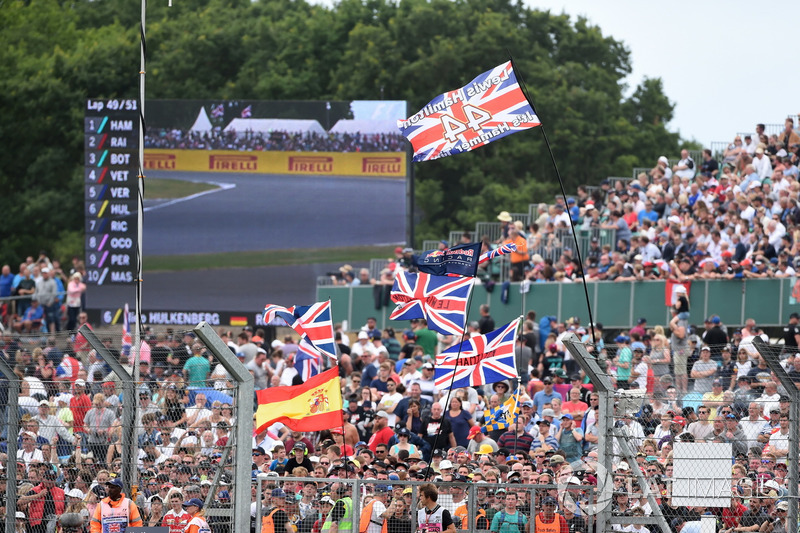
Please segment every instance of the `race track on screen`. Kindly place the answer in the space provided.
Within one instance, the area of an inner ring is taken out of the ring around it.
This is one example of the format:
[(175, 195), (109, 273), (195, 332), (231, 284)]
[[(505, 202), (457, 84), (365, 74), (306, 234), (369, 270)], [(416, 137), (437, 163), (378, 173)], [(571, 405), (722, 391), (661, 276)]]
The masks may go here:
[(200, 254), (300, 248), (325, 248), (403, 243), (405, 239), (405, 180), (377, 178), (285, 175), (238, 173), (205, 173), (149, 171), (146, 177), (220, 184), (222, 190), (174, 200), (145, 200), (143, 242), (144, 256)]

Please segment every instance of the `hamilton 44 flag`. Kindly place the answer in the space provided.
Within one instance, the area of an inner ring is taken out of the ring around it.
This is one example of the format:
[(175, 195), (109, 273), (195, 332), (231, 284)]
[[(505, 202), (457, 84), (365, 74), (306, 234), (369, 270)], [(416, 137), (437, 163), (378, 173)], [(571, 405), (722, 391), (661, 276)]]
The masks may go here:
[(413, 161), (425, 161), (469, 151), (510, 134), (537, 126), (541, 123), (520, 87), (513, 69), (513, 64), (509, 61), (481, 74), (464, 87), (450, 91), (436, 97), (418, 112), (405, 120), (398, 120), (398, 127), (403, 135), (411, 142), (414, 150)]
[(440, 353), (436, 358), (435, 379), (435, 386), (440, 389), (451, 389), (489, 384), (519, 377), (515, 357), (515, 342), (520, 320), (519, 318), (510, 323), (485, 335), (477, 335)]

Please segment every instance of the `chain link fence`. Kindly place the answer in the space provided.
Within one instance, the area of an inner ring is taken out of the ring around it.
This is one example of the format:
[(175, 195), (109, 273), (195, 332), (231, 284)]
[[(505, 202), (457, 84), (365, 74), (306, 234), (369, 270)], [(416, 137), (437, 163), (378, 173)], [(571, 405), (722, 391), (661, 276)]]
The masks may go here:
[[(133, 380), (135, 352), (122, 340), (118, 328), (114, 335), (95, 336), (92, 331), (66, 332), (44, 335), (4, 335), (2, 347), (4, 366), (12, 375), (4, 379), (2, 391), (5, 397), (13, 386), (20, 388), (17, 402), (3, 402), (2, 482), (6, 489), (1, 502), (10, 520), (25, 531), (54, 531), (56, 519), (65, 513), (79, 513), (86, 529), (102, 501), (108, 494), (106, 482), (121, 479), (124, 495), (135, 503), (144, 526), (166, 526), (181, 532), (189, 521), (181, 503), (196, 497), (205, 502), (204, 515), (214, 531), (233, 532), (236, 503), (233, 494), (239, 476), (235, 467), (239, 447), (250, 458), (251, 437), (238, 446), (241, 421), (253, 418), (252, 391), (240, 410), (240, 382), (208, 347), (190, 331), (165, 331), (151, 337), (141, 347), (138, 382)], [(18, 423), (17, 435), (8, 430)], [(17, 457), (12, 469), (10, 457)]]

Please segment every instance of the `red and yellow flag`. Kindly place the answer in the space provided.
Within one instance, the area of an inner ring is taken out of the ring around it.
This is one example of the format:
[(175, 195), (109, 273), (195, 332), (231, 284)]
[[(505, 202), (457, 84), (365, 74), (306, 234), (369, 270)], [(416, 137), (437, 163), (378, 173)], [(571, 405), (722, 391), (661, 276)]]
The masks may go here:
[(325, 372), (314, 376), (301, 385), (293, 386), (276, 387), (257, 391), (258, 408), (256, 412), (257, 432), (277, 422), (281, 422), (292, 430), (301, 432), (322, 430), (343, 426), (343, 406), (338, 369), (335, 367)]

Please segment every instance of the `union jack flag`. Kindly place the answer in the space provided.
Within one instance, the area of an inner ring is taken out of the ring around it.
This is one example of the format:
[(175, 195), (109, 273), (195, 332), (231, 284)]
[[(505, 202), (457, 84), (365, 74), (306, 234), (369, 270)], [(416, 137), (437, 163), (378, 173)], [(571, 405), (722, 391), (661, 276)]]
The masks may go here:
[(494, 410), (488, 409), (484, 411), (484, 424), (481, 430), (485, 434), (491, 432), (508, 428), (516, 422), (521, 412), (519, 401), (521, 394), (521, 386), (518, 386), (514, 393), (500, 406)]
[(219, 104), (211, 109), (211, 113), (212, 117), (217, 118), (222, 117), (224, 114), (224, 106), (223, 104)]
[(320, 352), (337, 361), (337, 355), (329, 300), (308, 306), (294, 306), (287, 308), (269, 303), (265, 308), (263, 320), (266, 325), (278, 317), (282, 319), (302, 337), (307, 336), (309, 342)]
[(243, 109), (241, 113), (241, 118), (250, 118), (252, 115), (252, 105), (249, 105)]
[(398, 127), (403, 135), (411, 142), (414, 149), (413, 161), (425, 161), (469, 151), (510, 134), (540, 125), (538, 117), (519, 86), (512, 65), (509, 61), (479, 75), (464, 87), (437, 96), (417, 113), (405, 120), (398, 120)]
[(121, 351), (124, 356), (129, 356), (131, 351), (132, 345), (132, 339), (130, 334), (129, 317), (129, 307), (127, 302), (124, 307), (123, 327), (122, 331), (121, 344)]
[(474, 281), (473, 277), (461, 277), (437, 276), (424, 273), (410, 273), (402, 271), (396, 277), (391, 293), (391, 300), (399, 305), (390, 315), (390, 320), (407, 320), (423, 318), (427, 320), (429, 329), (447, 335), (462, 335), (464, 331), (466, 308)]
[(315, 375), (319, 374), (321, 358), (321, 354), (313, 345), (309, 340), (307, 336), (303, 336), (298, 345), (298, 349), (295, 355), (294, 366), (301, 378), (304, 382)]
[(477, 335), (440, 353), (436, 359), (435, 386), (440, 389), (450, 389), (494, 383), (508, 379), (515, 379), (519, 377), (515, 359), (515, 341), (520, 319), (518, 318), (505, 326), (484, 335)]
[(482, 264), (486, 262), (491, 260), (500, 255), (504, 255), (512, 252), (516, 252), (517, 248), (516, 244), (511, 243), (507, 243), (502, 245), (495, 249), (489, 251), (481, 255), (479, 259), (479, 264)]

